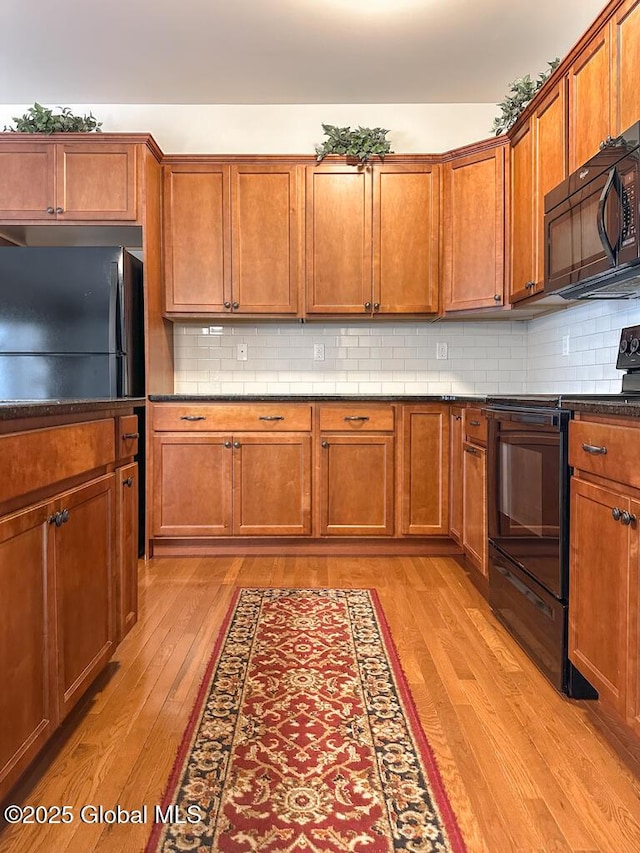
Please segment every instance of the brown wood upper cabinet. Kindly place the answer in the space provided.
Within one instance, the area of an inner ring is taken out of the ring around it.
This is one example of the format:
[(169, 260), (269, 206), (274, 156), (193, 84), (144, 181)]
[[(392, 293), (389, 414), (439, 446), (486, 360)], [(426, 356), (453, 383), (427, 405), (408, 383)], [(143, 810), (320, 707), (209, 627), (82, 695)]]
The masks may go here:
[(565, 87), (562, 80), (550, 89), (526, 123), (518, 128), (511, 141), (511, 197), (510, 201), (511, 227), (510, 260), (511, 265), (510, 288), (510, 302), (517, 302), (542, 291), (544, 282), (544, 196), (567, 176), (566, 155), (567, 136), (565, 102)]
[(444, 217), (442, 234), (443, 254), (443, 272), (442, 277), (443, 307), (445, 312), (503, 305), (505, 269), (504, 257), (505, 237), (505, 180), (507, 169), (505, 154), (507, 140), (499, 139), (492, 144), (483, 143), (481, 150), (457, 152), (444, 166)]
[(576, 170), (598, 151), (601, 142), (611, 135), (612, 125), (610, 110), (611, 88), (611, 51), (609, 26), (605, 25), (594, 36), (586, 48), (581, 52), (568, 70), (569, 144), (569, 172)]
[(307, 166), (306, 193), (306, 312), (310, 314), (343, 314), (378, 315), (435, 313), (438, 308), (438, 244), (439, 166), (433, 163), (409, 164), (383, 162), (358, 168), (347, 165)]
[(140, 213), (137, 201), (137, 145), (133, 143), (115, 143), (92, 139), (86, 142), (59, 142), (59, 135), (45, 140), (33, 141), (31, 134), (26, 141), (22, 135), (8, 134), (0, 137), (0, 221), (65, 222), (137, 222)]
[(299, 167), (285, 164), (222, 164), (202, 162), (164, 166), (164, 261), (167, 314), (205, 314), (294, 315), (298, 313), (301, 263)]
[(640, 66), (640, 0), (625, 0), (614, 13), (611, 23), (611, 47), (613, 75), (612, 80), (612, 101), (611, 118), (614, 137), (640, 119), (640, 89), (637, 84), (638, 70)]

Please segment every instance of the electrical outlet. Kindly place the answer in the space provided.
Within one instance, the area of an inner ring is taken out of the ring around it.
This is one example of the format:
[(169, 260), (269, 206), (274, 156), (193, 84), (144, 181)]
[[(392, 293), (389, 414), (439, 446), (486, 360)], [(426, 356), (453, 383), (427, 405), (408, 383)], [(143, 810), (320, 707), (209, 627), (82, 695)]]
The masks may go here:
[(567, 333), (562, 339), (562, 355), (565, 356), (569, 355), (570, 351), (570, 337)]
[(325, 361), (325, 344), (314, 344), (313, 349), (313, 361)]
[(436, 360), (448, 360), (448, 346), (447, 342), (437, 342), (436, 347)]
[(248, 361), (248, 347), (247, 343), (237, 344), (237, 361)]

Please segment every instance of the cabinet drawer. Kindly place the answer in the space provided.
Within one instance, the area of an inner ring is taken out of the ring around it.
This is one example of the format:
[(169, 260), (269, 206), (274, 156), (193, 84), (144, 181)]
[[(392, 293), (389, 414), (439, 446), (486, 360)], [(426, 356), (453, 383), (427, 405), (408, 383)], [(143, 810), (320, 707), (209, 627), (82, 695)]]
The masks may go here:
[(153, 406), (153, 426), (155, 431), (224, 431), (228, 432), (245, 431), (311, 431), (311, 404), (276, 403), (242, 404), (189, 404)]
[(136, 414), (120, 416), (116, 418), (116, 440), (117, 458), (120, 459), (135, 456), (138, 451), (139, 436), (138, 427), (138, 418)]
[(464, 413), (464, 427), (465, 437), (470, 441), (474, 441), (479, 443), (486, 444), (487, 438), (487, 419), (480, 408), (468, 407)]
[(571, 421), (569, 428), (569, 464), (575, 468), (601, 476), (631, 486), (640, 487), (640, 422), (637, 428), (634, 424), (629, 426), (594, 423), (587, 421)]
[(394, 431), (395, 414), (393, 406), (356, 405), (332, 406), (320, 406), (320, 431)]
[(113, 418), (9, 434), (0, 437), (0, 503), (96, 469), (112, 463), (115, 458), (115, 436)]

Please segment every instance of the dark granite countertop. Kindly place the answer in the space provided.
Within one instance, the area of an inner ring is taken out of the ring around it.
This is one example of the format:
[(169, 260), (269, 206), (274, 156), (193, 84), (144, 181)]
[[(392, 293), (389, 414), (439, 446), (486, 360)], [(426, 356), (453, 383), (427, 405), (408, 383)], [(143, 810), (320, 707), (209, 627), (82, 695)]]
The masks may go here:
[(196, 403), (219, 402), (361, 402), (365, 403), (378, 402), (406, 402), (410, 403), (433, 402), (486, 402), (486, 395), (423, 395), (389, 394), (352, 395), (336, 394), (325, 395), (319, 394), (268, 394), (258, 395), (254, 394), (246, 395), (197, 395), (179, 394), (167, 395), (151, 394), (148, 400), (153, 402)]
[(51, 400), (0, 400), (0, 420), (8, 420), (17, 418), (40, 417), (55, 415), (63, 415), (87, 412), (131, 408), (145, 405), (145, 398), (102, 398), (75, 400), (71, 399)]
[(640, 418), (640, 397), (628, 396), (621, 394), (619, 398), (605, 397), (599, 400), (596, 395), (591, 399), (572, 399), (569, 394), (563, 399), (561, 404), (563, 408), (568, 408), (574, 412), (609, 415)]

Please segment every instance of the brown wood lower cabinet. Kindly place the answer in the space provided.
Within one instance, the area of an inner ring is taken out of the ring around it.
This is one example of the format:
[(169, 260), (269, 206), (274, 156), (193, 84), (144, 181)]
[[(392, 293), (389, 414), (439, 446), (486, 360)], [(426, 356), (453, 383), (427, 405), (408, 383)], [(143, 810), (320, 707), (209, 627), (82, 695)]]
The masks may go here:
[(462, 478), (463, 500), (463, 545), (465, 549), (466, 556), (485, 577), (488, 573), (487, 566), (487, 528), (486, 505), (486, 452), (485, 448), (465, 442), (463, 448)]
[(620, 512), (632, 512), (629, 498), (615, 491), (573, 478), (571, 490), (571, 546), (569, 636), (569, 656), (573, 663), (598, 691), (600, 697), (622, 714), (625, 710), (627, 669), (630, 578), (636, 576), (631, 563), (633, 553), (637, 554), (637, 530), (616, 520), (612, 514), (615, 508)]
[(50, 557), (55, 579), (59, 719), (63, 718), (75, 704), (111, 656), (115, 641), (113, 585), (115, 542), (115, 476), (110, 474), (84, 486), (65, 493), (56, 500), (54, 514), (61, 513), (62, 522), (59, 527), (56, 520), (50, 523)]
[(133, 462), (116, 469), (116, 498), (117, 546), (115, 595), (116, 599), (116, 634), (118, 642), (128, 633), (137, 620), (138, 598), (137, 594), (138, 532), (138, 493), (140, 488), (137, 462)]
[[(69, 423), (69, 416), (22, 418), (16, 430), (6, 419), (0, 426), (0, 471), (4, 485), (0, 495), (0, 729), (0, 801), (4, 800), (11, 788), (108, 661), (116, 645), (116, 580), (125, 572), (126, 625), (134, 624), (136, 607), (135, 596), (137, 545), (137, 502), (134, 489), (126, 485), (127, 477), (136, 478), (137, 467), (123, 451), (116, 461), (117, 413), (123, 409), (116, 405), (107, 418), (102, 410), (93, 420), (85, 411), (78, 422)], [(17, 478), (13, 473), (21, 460), (25, 476)], [(118, 486), (127, 493), (118, 499)]]
[(401, 498), (402, 502), (402, 533), (406, 535), (448, 535), (449, 528), (449, 407), (437, 404), (420, 406), (402, 406), (402, 458), (403, 462)]
[(48, 520), (51, 510), (49, 504), (43, 503), (0, 520), (0, 672), (3, 676), (0, 697), (0, 800), (49, 738), (57, 723), (57, 704), (55, 700), (55, 638), (51, 627), (55, 622), (53, 576), (48, 570), (47, 555)]
[(186, 433), (157, 433), (154, 440), (155, 487), (154, 492), (154, 535), (177, 537), (222, 536), (307, 535), (311, 532), (310, 507), (311, 477), (311, 436), (293, 432), (263, 434), (241, 433), (210, 434), (200, 433), (193, 435)]
[(365, 433), (356, 435), (332, 434), (321, 434), (319, 456), (319, 481), (318, 498), (321, 535), (356, 536), (391, 536), (394, 531), (394, 457), (395, 441), (393, 435), (374, 435)]

